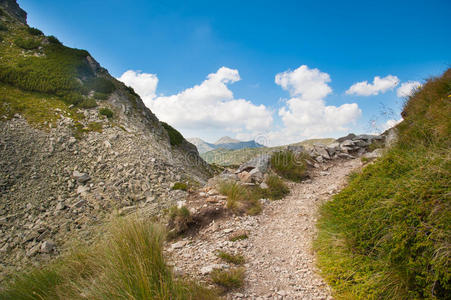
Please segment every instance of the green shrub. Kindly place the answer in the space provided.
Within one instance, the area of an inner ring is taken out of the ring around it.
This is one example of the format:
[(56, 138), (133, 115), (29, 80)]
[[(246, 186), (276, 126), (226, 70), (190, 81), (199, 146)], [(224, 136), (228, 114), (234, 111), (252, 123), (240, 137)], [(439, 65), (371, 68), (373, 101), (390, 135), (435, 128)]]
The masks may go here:
[(73, 49), (58, 45), (50, 44), (44, 47), (45, 56), (39, 57), (31, 56), (23, 57), (14, 56), (13, 58), (5, 59), (0, 66), (0, 81), (28, 91), (33, 91), (61, 95), (68, 92), (80, 92), (81, 88), (81, 84), (76, 77), (85, 76), (92, 76), (92, 72), (87, 62), (86, 57), (89, 53), (83, 50)]
[(17, 46), (21, 48), (26, 50), (30, 50), (37, 49), (41, 44), (42, 43), (38, 40), (37, 40), (30, 38), (16, 38), (14, 42), (16, 45)]
[(129, 218), (125, 219), (119, 219), (109, 226), (107, 233), (103, 239), (92, 246), (78, 247), (52, 264), (23, 274), (18, 274), (9, 283), (6, 288), (0, 291), (0, 298), (5, 300), (16, 299), (116, 299), (215, 299), (215, 295), (210, 291), (188, 280), (176, 278), (167, 265), (163, 256), (162, 245), (164, 238), (164, 232), (160, 226), (154, 225), (143, 219)]
[(85, 83), (85, 87), (89, 90), (93, 90), (96, 92), (106, 94), (108, 95), (112, 93), (116, 88), (112, 81), (109, 79), (101, 77), (94, 77), (90, 79)]
[(32, 27), (28, 27), (27, 30), (28, 33), (34, 36), (38, 36), (43, 35), (43, 32), (40, 30), (36, 28)]
[(222, 251), (218, 251), (217, 256), (222, 259), (228, 263), (231, 263), (237, 265), (241, 265), (245, 263), (245, 260), (243, 256), (241, 255), (236, 255), (232, 254)]
[(188, 185), (185, 183), (181, 182), (177, 182), (173, 185), (172, 190), (180, 190), (187, 191), (188, 189)]
[(288, 187), (279, 176), (275, 175), (271, 175), (267, 177), (266, 183), (268, 186), (268, 188), (266, 192), (269, 198), (273, 200), (276, 200), (281, 199), (287, 195), (290, 191)]
[(451, 253), (449, 249), (451, 226), (451, 216), (450, 175), (451, 165), (449, 153), (451, 141), (450, 119), (451, 111), (450, 93), (451, 89), (451, 69), (440, 78), (430, 80), (408, 100), (403, 112), (404, 120), (398, 127), (399, 135), (398, 143), (373, 164), (367, 165), (362, 172), (351, 175), (349, 185), (321, 208), (321, 214), (318, 224), (319, 232), (315, 247), (318, 253), (318, 263), (325, 277), (335, 290), (337, 298), (372, 299), (447, 299), (451, 293)]
[(113, 117), (113, 111), (111, 109), (107, 108), (102, 108), (99, 110), (99, 114), (105, 116), (110, 119), (111, 118)]
[(274, 171), (279, 175), (286, 179), (298, 182), (306, 178), (307, 177), (306, 170), (306, 164), (307, 154), (297, 154), (297, 155), (290, 151), (281, 151), (279, 152), (275, 152), (271, 157), (271, 166)]
[(95, 99), (89, 98), (84, 98), (82, 101), (77, 104), (78, 107), (88, 109), (92, 108), (97, 107), (97, 101), (96, 103)]
[(0, 23), (0, 31), (8, 31), (8, 27), (2, 23)]
[(224, 288), (228, 290), (239, 288), (243, 286), (244, 282), (244, 275), (245, 271), (244, 268), (233, 268), (235, 269), (226, 270), (214, 269), (212, 273), (211, 274), (211, 278), (213, 282)]
[(109, 94), (105, 93), (95, 92), (94, 94), (94, 98), (100, 100), (107, 100), (109, 98)]
[(170, 143), (173, 146), (181, 145), (184, 140), (183, 136), (175, 129), (171, 126), (168, 124), (164, 122), (160, 122), (161, 124), (168, 134), (169, 135)]
[(48, 36), (47, 39), (49, 42), (50, 43), (56, 45), (60, 45), (61, 47), (62, 43), (54, 36)]

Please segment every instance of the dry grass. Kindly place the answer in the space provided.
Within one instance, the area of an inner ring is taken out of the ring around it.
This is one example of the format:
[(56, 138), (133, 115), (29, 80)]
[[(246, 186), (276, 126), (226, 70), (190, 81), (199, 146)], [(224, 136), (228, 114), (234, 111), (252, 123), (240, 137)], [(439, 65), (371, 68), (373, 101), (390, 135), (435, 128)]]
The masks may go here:
[(244, 278), (245, 272), (244, 268), (235, 268), (228, 270), (223, 270), (215, 269), (211, 274), (211, 278), (214, 283), (220, 286), (226, 290), (236, 289), (242, 287), (244, 283)]
[(126, 218), (118, 219), (108, 226), (108, 232), (101, 241), (92, 246), (78, 247), (68, 254), (53, 264), (18, 275), (0, 292), (0, 299), (147, 299), (215, 299), (215, 295), (211, 291), (191, 282), (174, 277), (171, 270), (166, 264), (162, 251), (162, 243), (165, 237), (162, 227), (150, 223), (143, 219), (135, 219)]

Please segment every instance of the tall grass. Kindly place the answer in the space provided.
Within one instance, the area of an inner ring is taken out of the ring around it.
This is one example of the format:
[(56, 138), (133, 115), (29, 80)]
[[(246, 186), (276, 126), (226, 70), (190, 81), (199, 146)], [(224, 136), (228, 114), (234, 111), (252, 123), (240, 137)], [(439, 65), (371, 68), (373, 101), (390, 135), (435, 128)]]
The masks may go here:
[(227, 208), (230, 209), (236, 213), (246, 213), (250, 215), (256, 215), (260, 213), (262, 209), (259, 199), (263, 197), (261, 191), (258, 187), (246, 187), (237, 182), (229, 181), (224, 181), (219, 184), (219, 192), (223, 195), (227, 196)]
[(214, 299), (215, 295), (210, 291), (186, 280), (175, 278), (165, 261), (162, 250), (162, 243), (165, 237), (162, 227), (152, 224), (144, 219), (117, 219), (111, 226), (102, 241), (90, 247), (80, 247), (51, 265), (22, 274), (16, 276), (0, 293), (0, 299), (165, 299)]
[(318, 253), (318, 263), (325, 277), (335, 290), (337, 298), (350, 299), (447, 299), (451, 293), (451, 193), (450, 127), (451, 103), (450, 99), (451, 87), (451, 71), (449, 70), (440, 78), (431, 80), (407, 102), (403, 114), (405, 121), (398, 126), (399, 134), (398, 144), (391, 149), (380, 159), (352, 176), (347, 187), (321, 208), (321, 216), (318, 223), (319, 235), (315, 246)]

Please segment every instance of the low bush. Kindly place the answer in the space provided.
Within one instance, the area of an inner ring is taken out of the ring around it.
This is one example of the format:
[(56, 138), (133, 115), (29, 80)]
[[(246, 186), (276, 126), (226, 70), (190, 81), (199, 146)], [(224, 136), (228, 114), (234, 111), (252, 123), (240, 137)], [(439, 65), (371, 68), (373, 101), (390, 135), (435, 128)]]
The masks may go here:
[(49, 42), (50, 43), (56, 45), (62, 45), (62, 43), (54, 36), (48, 36), (47, 39)]
[(103, 108), (99, 109), (99, 114), (103, 116), (105, 116), (109, 119), (113, 118), (113, 111), (111, 109), (107, 108)]
[(178, 131), (168, 124), (164, 122), (160, 122), (164, 129), (165, 129), (169, 136), (170, 143), (172, 146), (176, 146), (182, 144), (184, 140), (184, 138)]
[(75, 105), (78, 107), (88, 109), (92, 108), (97, 107), (97, 101), (96, 103), (95, 99), (89, 98), (84, 98), (84, 99)]
[(213, 282), (222, 287), (226, 290), (234, 289), (242, 287), (244, 283), (244, 276), (245, 272), (244, 268), (233, 268), (235, 269), (226, 270), (214, 269), (211, 274), (211, 278)]
[(40, 30), (36, 28), (32, 27), (28, 27), (27, 30), (28, 33), (34, 36), (38, 36), (43, 35), (43, 32)]
[(236, 255), (232, 254), (222, 251), (218, 251), (217, 256), (225, 261), (229, 263), (232, 263), (236, 265), (241, 265), (245, 263), (245, 260), (243, 256), (241, 255)]
[(0, 31), (8, 31), (8, 27), (2, 23), (0, 23)]
[(181, 182), (177, 182), (173, 185), (172, 190), (180, 190), (187, 191), (188, 189), (188, 185), (185, 183)]
[(36, 49), (41, 45), (41, 41), (37, 40), (30, 38), (16, 38), (14, 42), (17, 47), (27, 50), (31, 50)]
[(109, 98), (109, 94), (105, 93), (95, 92), (94, 94), (94, 98), (100, 100), (107, 100)]
[(306, 170), (306, 159), (308, 158), (307, 154), (295, 154), (290, 151), (281, 151), (279, 152), (275, 152), (271, 157), (271, 166), (274, 171), (280, 176), (289, 180), (299, 182), (307, 177)]
[(85, 84), (85, 88), (88, 90), (92, 90), (96, 92), (101, 93), (108, 95), (112, 93), (116, 88), (112, 81), (109, 79), (102, 77), (93, 77), (88, 80)]
[(273, 200), (277, 200), (281, 199), (287, 195), (290, 191), (288, 187), (280, 177), (276, 175), (269, 175), (265, 182), (268, 186), (266, 193), (268, 197), (269, 198)]
[(160, 226), (154, 225), (143, 219), (134, 219), (128, 218), (117, 220), (109, 226), (107, 233), (103, 239), (92, 246), (77, 247), (70, 253), (62, 257), (52, 264), (17, 275), (8, 283), (8, 287), (0, 291), (0, 298), (5, 300), (40, 299), (167, 299), (216, 299), (213, 292), (194, 283), (183, 279), (176, 278), (166, 263), (162, 251), (162, 244), (164, 240), (164, 231)]

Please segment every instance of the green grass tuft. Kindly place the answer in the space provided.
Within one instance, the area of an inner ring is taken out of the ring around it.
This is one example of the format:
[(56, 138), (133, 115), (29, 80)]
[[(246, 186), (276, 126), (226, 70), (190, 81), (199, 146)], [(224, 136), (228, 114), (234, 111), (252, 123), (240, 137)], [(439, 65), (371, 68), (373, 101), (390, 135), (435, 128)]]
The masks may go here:
[(245, 272), (244, 268), (233, 268), (235, 269), (226, 270), (222, 270), (216, 269), (211, 273), (211, 277), (212, 281), (227, 290), (230, 290), (242, 287), (244, 284), (244, 276)]
[(227, 208), (239, 214), (244, 212), (250, 215), (256, 215), (260, 213), (262, 209), (259, 199), (261, 199), (264, 195), (261, 189), (257, 187), (246, 187), (236, 182), (230, 181), (224, 181), (219, 184), (219, 192), (223, 195), (227, 196)]
[(62, 43), (54, 36), (48, 36), (47, 39), (49, 42), (50, 43), (56, 45), (62, 46)]
[(32, 38), (17, 38), (14, 42), (18, 47), (27, 50), (33, 50), (38, 48), (41, 44), (41, 42)]
[(241, 255), (236, 255), (232, 254), (222, 251), (218, 251), (217, 256), (227, 262), (230, 263), (237, 265), (241, 265), (245, 263), (245, 260), (243, 256)]
[(181, 182), (177, 182), (173, 185), (172, 190), (180, 190), (187, 191), (188, 189), (188, 185), (185, 183)]
[(288, 187), (280, 177), (276, 175), (269, 175), (265, 182), (268, 186), (266, 193), (268, 197), (269, 198), (273, 200), (277, 200), (281, 199), (287, 195), (289, 194), (290, 190)]
[(279, 175), (289, 180), (297, 182), (301, 181), (307, 177), (306, 170), (307, 168), (305, 160), (308, 158), (306, 154), (297, 154), (297, 155), (290, 151), (280, 151), (274, 153), (271, 157), (271, 166), (274, 171)]
[(100, 108), (99, 110), (99, 114), (103, 116), (105, 116), (109, 119), (113, 118), (113, 114), (114, 115), (112, 110), (108, 108)]

